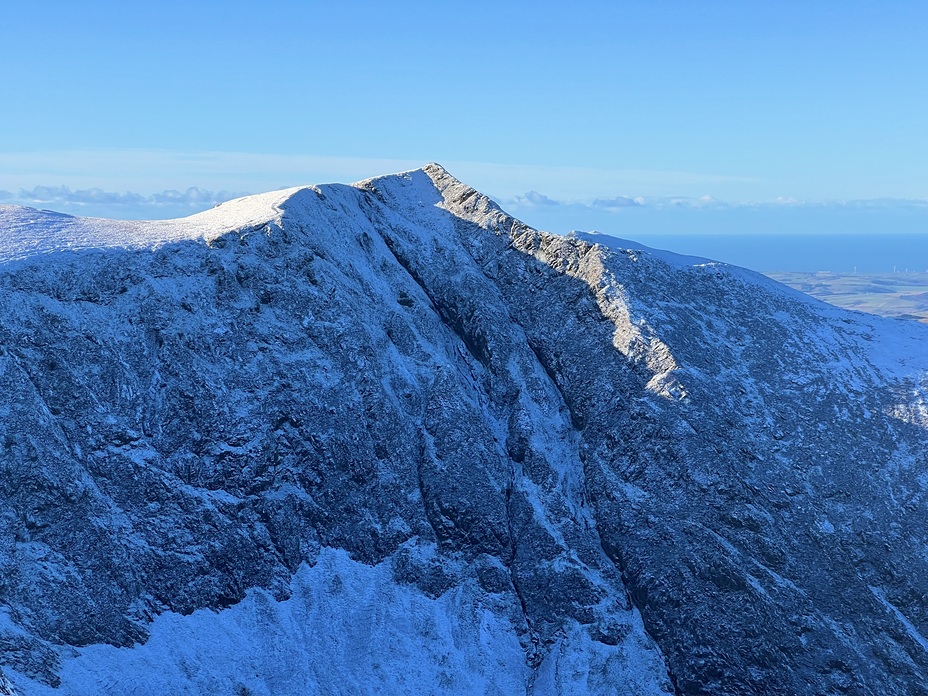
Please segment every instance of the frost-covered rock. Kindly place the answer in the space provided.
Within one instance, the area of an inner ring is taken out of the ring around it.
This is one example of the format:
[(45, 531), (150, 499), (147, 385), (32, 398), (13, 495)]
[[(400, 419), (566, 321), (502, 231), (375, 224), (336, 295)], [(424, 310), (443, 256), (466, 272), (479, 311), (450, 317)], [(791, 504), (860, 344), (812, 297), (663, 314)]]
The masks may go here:
[(747, 271), (593, 235), (556, 236), (530, 229), (434, 164), (420, 170), (354, 184), (301, 188), (242, 199), (183, 220), (138, 223), (74, 218), (21, 208), (0, 208), (0, 478), (0, 663), (21, 693), (668, 693), (920, 693), (926, 691), (928, 617), (925, 495), (928, 488), (928, 326), (841, 312)]

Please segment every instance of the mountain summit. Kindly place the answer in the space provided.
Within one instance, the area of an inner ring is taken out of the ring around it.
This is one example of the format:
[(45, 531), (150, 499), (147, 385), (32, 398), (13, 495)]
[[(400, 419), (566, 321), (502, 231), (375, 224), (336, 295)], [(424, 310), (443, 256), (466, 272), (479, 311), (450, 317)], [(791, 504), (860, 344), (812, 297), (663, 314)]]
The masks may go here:
[(0, 688), (24, 694), (176, 693), (909, 694), (928, 692), (928, 406), (928, 326), (841, 311), (748, 271), (596, 235), (559, 236), (531, 229), (433, 163), (420, 170), (343, 185), (305, 187), (232, 201), (190, 218), (159, 222), (124, 222), (76, 218), (21, 208), (0, 208), (0, 530)]

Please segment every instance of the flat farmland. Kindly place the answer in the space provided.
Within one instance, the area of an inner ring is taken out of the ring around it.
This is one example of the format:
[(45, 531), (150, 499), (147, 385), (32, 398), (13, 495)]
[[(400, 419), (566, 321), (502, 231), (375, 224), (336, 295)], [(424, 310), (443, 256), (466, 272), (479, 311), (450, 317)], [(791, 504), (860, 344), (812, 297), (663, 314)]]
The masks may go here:
[(766, 273), (769, 277), (812, 296), (840, 307), (891, 317), (914, 319), (928, 323), (928, 273), (845, 274), (824, 272), (794, 272)]

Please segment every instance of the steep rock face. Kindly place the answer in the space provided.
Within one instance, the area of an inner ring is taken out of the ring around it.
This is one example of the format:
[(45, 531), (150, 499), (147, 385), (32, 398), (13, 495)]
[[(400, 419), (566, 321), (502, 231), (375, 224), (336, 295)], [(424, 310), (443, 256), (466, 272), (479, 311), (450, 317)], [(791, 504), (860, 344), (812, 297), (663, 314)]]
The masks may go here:
[[(343, 186), (303, 188), (237, 201), (192, 218), (162, 223), (108, 223), (7, 208), (0, 274), (0, 384), (8, 397), (0, 407), (0, 565), (0, 656), (22, 691), (95, 693), (145, 669), (100, 645), (129, 646), (181, 663), (163, 617), (214, 635), (220, 617), (249, 617), (256, 634), (292, 636), (292, 625), (338, 626), (351, 657), (335, 662), (322, 644), (298, 651), (288, 640), (264, 648), (254, 676), (218, 671), (205, 683), (191, 673), (210, 669), (210, 657), (174, 675), (171, 690), (338, 691), (321, 672), (354, 691), (390, 688), (421, 654), (421, 689), (510, 693), (514, 684), (535, 693), (922, 693), (928, 674), (924, 495), (927, 486), (926, 327), (841, 312), (743, 270), (647, 250), (589, 234), (563, 238), (527, 228), (434, 164), (419, 171)], [(444, 617), (390, 632), (399, 618), (385, 609), (358, 610), (349, 598), (365, 592), (414, 616)], [(276, 655), (290, 655), (286, 673), (272, 673)], [(348, 601), (331, 583), (352, 587)]]

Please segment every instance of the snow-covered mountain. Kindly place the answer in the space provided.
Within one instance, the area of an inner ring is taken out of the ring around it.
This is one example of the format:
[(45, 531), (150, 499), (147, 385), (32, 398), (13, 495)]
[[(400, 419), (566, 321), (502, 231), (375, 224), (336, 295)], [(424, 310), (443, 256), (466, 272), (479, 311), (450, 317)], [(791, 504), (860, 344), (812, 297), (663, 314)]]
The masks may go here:
[(144, 223), (81, 219), (23, 208), (0, 208), (0, 661), (0, 688), (23, 694), (366, 694), (370, 693), (557, 694), (928, 694), (928, 326), (841, 311), (747, 271), (594, 235), (557, 236), (530, 229), (434, 164), (417, 171), (346, 185), (307, 187), (241, 199), (183, 220)]

